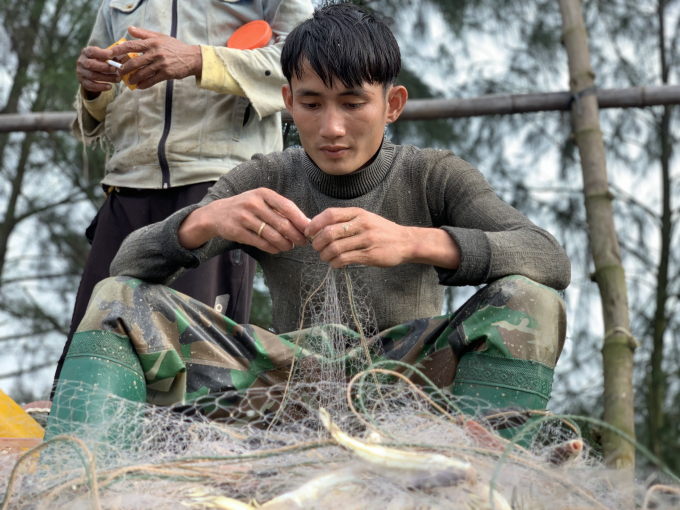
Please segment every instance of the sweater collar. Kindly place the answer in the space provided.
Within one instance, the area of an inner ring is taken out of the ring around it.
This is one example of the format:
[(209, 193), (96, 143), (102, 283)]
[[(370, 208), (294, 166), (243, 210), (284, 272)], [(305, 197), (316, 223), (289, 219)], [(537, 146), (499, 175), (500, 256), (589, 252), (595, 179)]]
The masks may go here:
[(324, 172), (305, 154), (303, 167), (311, 184), (322, 193), (335, 199), (353, 199), (361, 196), (369, 192), (379, 184), (385, 178), (391, 167), (394, 155), (394, 145), (388, 140), (384, 138), (380, 149), (374, 160), (369, 166), (349, 174), (338, 176), (329, 175)]

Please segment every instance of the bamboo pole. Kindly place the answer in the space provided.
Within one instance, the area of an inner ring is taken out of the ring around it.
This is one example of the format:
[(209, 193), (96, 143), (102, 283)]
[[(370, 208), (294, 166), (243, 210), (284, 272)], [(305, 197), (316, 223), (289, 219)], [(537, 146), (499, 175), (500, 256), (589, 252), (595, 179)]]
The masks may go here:
[[(611, 202), (613, 197), (609, 189), (603, 140), (600, 128), (598, 98), (592, 93), (595, 76), (591, 68), (587, 34), (579, 0), (559, 0), (563, 27), (563, 40), (568, 56), (571, 91), (575, 94), (581, 93), (580, 101), (572, 103), (573, 128), (581, 159), (586, 211), (592, 255), (595, 265), (595, 278), (600, 290), (605, 330), (602, 352), (604, 369), (604, 420), (634, 438), (633, 371), (633, 352), (636, 345), (630, 331), (625, 274), (621, 261), (619, 245), (615, 229)], [(633, 446), (617, 435), (605, 430), (603, 434), (603, 447), (606, 461), (609, 466), (617, 468), (630, 468), (634, 467), (635, 451)]]
[(38, 112), (40, 113), (10, 114), (0, 114), (0, 133), (13, 132), (55, 131), (61, 131), (70, 130), (70, 126), (76, 117), (76, 112)]
[[(465, 118), (478, 116), (529, 113), (544, 111), (567, 111), (571, 109), (572, 93), (564, 91), (552, 93), (513, 94), (487, 95), (473, 98), (453, 99), (413, 99), (408, 101), (399, 121), (416, 120), (429, 120), (447, 118)], [(680, 86), (651, 86), (619, 89), (605, 89), (596, 91), (600, 108), (638, 108), (661, 105), (680, 104)], [(75, 119), (75, 112), (44, 112), (21, 114), (0, 114), (0, 132), (23, 132), (69, 130), (71, 124)], [(287, 112), (283, 112), (282, 121), (292, 123), (292, 119)]]

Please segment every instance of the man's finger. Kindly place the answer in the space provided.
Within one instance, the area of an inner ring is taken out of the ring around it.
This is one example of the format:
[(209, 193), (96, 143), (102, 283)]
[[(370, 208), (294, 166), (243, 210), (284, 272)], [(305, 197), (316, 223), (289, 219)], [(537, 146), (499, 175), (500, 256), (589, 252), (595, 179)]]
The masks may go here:
[(92, 71), (104, 73), (116, 73), (117, 69), (109, 64), (103, 61), (93, 59), (89, 59), (85, 58), (78, 62), (81, 68)]
[(350, 221), (357, 217), (360, 212), (360, 210), (356, 208), (329, 208), (313, 218), (311, 222), (308, 225), (304, 232), (306, 236), (315, 237), (324, 227), (338, 223)]
[(254, 233), (259, 237), (263, 238), (278, 250), (281, 251), (286, 251), (293, 248), (293, 243), (284, 237), (275, 229), (264, 220), (260, 219), (257, 215), (247, 214), (242, 223), (242, 227)]
[[(265, 221), (265, 225), (262, 229), (260, 237), (264, 238), (278, 249), (282, 251), (287, 251), (293, 248), (294, 244), (279, 233), (276, 229), (269, 225)], [(257, 227), (258, 231), (262, 225), (261, 224)]]
[(167, 72), (162, 71), (154, 74), (147, 79), (138, 83), (137, 86), (139, 89), (144, 90), (150, 88), (159, 83), (165, 81), (172, 79)]
[(327, 245), (324, 249), (320, 251), (320, 257), (322, 261), (329, 262), (335, 259), (345, 260), (349, 257), (349, 253), (366, 248), (364, 241), (357, 237), (350, 237), (337, 240)]
[(116, 46), (112, 47), (110, 51), (113, 57), (115, 57), (129, 53), (146, 53), (152, 49), (152, 45), (151, 40), (135, 40), (133, 41), (129, 41), (120, 44)]
[(128, 74), (143, 67), (147, 67), (153, 64), (158, 57), (158, 55), (153, 52), (147, 52), (147, 53), (131, 59), (124, 63), (122, 67), (117, 71), (123, 76)]
[(86, 90), (92, 92), (103, 92), (111, 89), (111, 85), (107, 83), (100, 83), (84, 78), (80, 82), (81, 86)]
[(141, 53), (148, 52), (152, 47), (148, 40), (166, 37), (164, 34), (141, 28), (130, 26), (128, 29), (129, 34), (139, 40), (127, 41), (111, 48), (114, 56), (122, 55), (128, 53)]
[(286, 238), (296, 245), (301, 246), (306, 245), (307, 241), (304, 235), (294, 226), (292, 222), (272, 209), (268, 208), (255, 212), (266, 224), (274, 229)]
[(100, 61), (104, 61), (112, 58), (112, 51), (110, 50), (98, 48), (99, 47), (87, 47), (82, 50), (82, 54), (89, 59), (99, 60)]
[(367, 257), (364, 251), (360, 250), (353, 250), (344, 252), (338, 256), (327, 261), (332, 267), (336, 268), (340, 268), (348, 266), (354, 264), (371, 266)]
[(81, 70), (80, 75), (83, 79), (87, 79), (93, 81), (98, 81), (112, 83), (118, 83), (121, 77), (116, 74), (105, 74), (97, 72), (86, 70)]
[(143, 28), (132, 26), (128, 26), (128, 33), (132, 36), (137, 39), (144, 39), (155, 38), (163, 36), (164, 34), (156, 32)]
[[(139, 84), (143, 81), (148, 79), (155, 75), (158, 71), (154, 65), (148, 65), (141, 68), (136, 73), (129, 76), (129, 80), (130, 84), (135, 85)], [(121, 68), (120, 71), (123, 76), (127, 75), (132, 71), (128, 71), (124, 68)], [(128, 63), (132, 62), (132, 60), (129, 62)]]
[(275, 211), (289, 220), (296, 229), (302, 234), (309, 223), (309, 220), (305, 214), (299, 209), (295, 203), (288, 199), (271, 190), (266, 189), (262, 189), (264, 196), (264, 200), (267, 205)]
[(360, 220), (356, 218), (348, 222), (338, 223), (328, 225), (316, 234), (313, 240), (313, 246), (315, 250), (322, 251), (328, 245), (341, 239), (357, 236), (361, 231), (358, 224)]
[(281, 251), (267, 240), (256, 234), (258, 233), (248, 230), (244, 243), (255, 247), (263, 251), (274, 255), (280, 253)]

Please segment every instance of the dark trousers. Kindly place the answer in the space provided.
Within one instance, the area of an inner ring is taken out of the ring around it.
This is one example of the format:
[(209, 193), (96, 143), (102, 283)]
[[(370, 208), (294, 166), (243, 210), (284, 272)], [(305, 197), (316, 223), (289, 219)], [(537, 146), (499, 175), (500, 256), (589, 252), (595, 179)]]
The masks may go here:
[[(95, 285), (109, 276), (110, 265), (124, 239), (131, 233), (140, 228), (163, 220), (181, 208), (200, 202), (213, 182), (207, 182), (163, 190), (134, 189), (120, 188), (110, 193), (86, 233), (92, 245), (78, 290), (70, 329), (64, 349), (56, 367), (54, 388), (60, 375), (63, 363), (75, 332), (82, 320)], [(253, 259), (239, 249), (215, 257), (177, 279), (170, 287), (216, 309), (237, 322), (245, 324), (249, 322), (254, 277), (256, 264)]]

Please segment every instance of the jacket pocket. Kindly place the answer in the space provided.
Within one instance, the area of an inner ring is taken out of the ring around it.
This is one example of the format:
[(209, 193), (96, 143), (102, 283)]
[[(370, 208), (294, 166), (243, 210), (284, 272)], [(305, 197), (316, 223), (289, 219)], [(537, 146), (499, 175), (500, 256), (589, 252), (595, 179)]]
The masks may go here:
[(129, 40), (131, 40), (127, 30), (130, 25), (138, 27), (145, 27), (144, 18), (145, 4), (145, 0), (111, 0), (109, 5), (110, 9), (113, 34), (116, 42), (124, 37)]
[(246, 98), (238, 97), (234, 113), (233, 124), (233, 130), (232, 141), (238, 142), (241, 138), (243, 130), (245, 127), (252, 114), (250, 106), (250, 101)]
[(139, 120), (138, 116), (139, 106), (139, 91), (131, 91), (123, 84), (118, 85), (119, 90), (116, 98), (107, 108), (105, 128), (106, 136), (112, 144), (114, 148), (114, 155), (127, 154), (126, 166), (133, 166), (137, 164), (133, 157), (134, 149), (140, 142), (138, 134), (138, 130)]
[(136, 10), (143, 1), (144, 0), (111, 0), (110, 4), (110, 8), (114, 9), (123, 13), (129, 14)]

